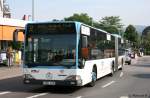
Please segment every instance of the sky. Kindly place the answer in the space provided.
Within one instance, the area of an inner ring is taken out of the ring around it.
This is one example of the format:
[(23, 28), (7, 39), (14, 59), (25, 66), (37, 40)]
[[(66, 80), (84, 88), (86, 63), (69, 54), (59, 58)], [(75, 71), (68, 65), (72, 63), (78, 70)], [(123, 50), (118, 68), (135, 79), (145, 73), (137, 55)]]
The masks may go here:
[[(35, 20), (38, 21), (50, 21), (54, 19), (62, 20), (64, 17), (68, 17), (73, 15), (75, 13), (86, 13), (96, 21), (102, 20), (101, 19), (102, 17), (109, 16), (120, 16), (121, 20), (122, 19), (121, 23), (122, 23), (125, 25), (130, 25), (128, 24), (137, 25), (143, 25), (147, 26), (150, 25), (150, 0), (34, 0), (35, 4)], [(25, 13), (27, 15), (32, 15), (32, 0), (6, 0), (9, 5), (12, 14), (12, 18), (21, 19)]]

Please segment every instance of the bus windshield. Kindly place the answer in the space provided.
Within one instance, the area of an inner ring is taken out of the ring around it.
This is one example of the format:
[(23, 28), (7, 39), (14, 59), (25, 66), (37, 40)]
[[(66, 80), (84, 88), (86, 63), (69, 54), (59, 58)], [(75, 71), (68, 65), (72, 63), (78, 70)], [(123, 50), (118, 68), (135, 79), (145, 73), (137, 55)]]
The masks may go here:
[(71, 34), (45, 34), (47, 35), (39, 34), (29, 34), (26, 36), (25, 53), (25, 62), (26, 66), (30, 67), (43, 66), (59, 66), (70, 67), (68, 68), (75, 66), (75, 57), (76, 41), (76, 37), (75, 33)]

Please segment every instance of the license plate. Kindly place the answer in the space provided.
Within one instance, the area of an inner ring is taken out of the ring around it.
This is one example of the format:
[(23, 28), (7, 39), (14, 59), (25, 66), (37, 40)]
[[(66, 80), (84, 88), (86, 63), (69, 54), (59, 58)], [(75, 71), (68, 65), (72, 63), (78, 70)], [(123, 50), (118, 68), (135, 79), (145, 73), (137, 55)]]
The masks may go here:
[(56, 85), (56, 83), (52, 81), (45, 81), (44, 80), (43, 85)]

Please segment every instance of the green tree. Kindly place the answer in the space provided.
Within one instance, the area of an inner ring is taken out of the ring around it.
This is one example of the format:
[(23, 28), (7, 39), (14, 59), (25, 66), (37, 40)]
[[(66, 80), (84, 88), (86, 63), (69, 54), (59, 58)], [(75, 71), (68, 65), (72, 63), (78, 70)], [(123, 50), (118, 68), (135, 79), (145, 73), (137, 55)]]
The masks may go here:
[(76, 14), (72, 14), (74, 15), (69, 17), (64, 18), (65, 21), (78, 21), (84, 23), (88, 25), (92, 25), (93, 23), (93, 21), (91, 17), (90, 16), (89, 17), (87, 13), (83, 13), (79, 14), (75, 13)]
[(22, 47), (22, 42), (19, 42), (19, 41), (15, 44), (13, 43), (12, 45), (13, 49), (18, 50), (20, 50)]
[(145, 53), (149, 55), (150, 55), (150, 26), (149, 26), (145, 28), (142, 33), (142, 46), (145, 50)]
[(79, 14), (75, 13), (76, 14), (72, 14), (74, 15), (69, 17), (64, 18), (65, 21), (78, 21), (86, 24), (91, 26), (95, 26), (94, 27), (102, 29), (110, 33), (115, 33), (119, 34), (119, 32), (122, 32), (123, 24), (122, 26), (121, 20), (119, 16), (114, 16), (106, 17), (102, 18), (99, 22), (93, 21), (92, 16), (91, 18), (88, 14), (84, 13)]
[(142, 33), (143, 36), (147, 36), (150, 32), (150, 26), (149, 26), (145, 28)]
[(105, 17), (103, 17), (99, 22), (99, 28), (100, 28), (110, 33), (115, 33), (119, 34), (119, 32), (121, 32), (123, 27), (123, 23), (122, 25), (121, 20), (119, 16), (108, 16), (110, 17), (107, 16)]
[(133, 25), (129, 25), (126, 29), (124, 33), (124, 37), (128, 40), (132, 42), (134, 47), (139, 47), (140, 41), (140, 37), (137, 32), (135, 27)]

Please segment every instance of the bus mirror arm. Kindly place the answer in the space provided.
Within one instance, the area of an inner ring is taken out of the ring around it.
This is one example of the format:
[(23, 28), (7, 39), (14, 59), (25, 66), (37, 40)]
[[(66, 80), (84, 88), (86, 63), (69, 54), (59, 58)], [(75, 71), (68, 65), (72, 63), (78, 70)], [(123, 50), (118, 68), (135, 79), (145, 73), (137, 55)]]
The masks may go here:
[(25, 34), (25, 30), (23, 29), (16, 29), (13, 33), (13, 42), (16, 46), (18, 39), (18, 33), (23, 32), (21, 33)]
[(88, 60), (89, 54), (89, 49), (87, 48), (82, 48), (81, 51), (82, 58), (86, 60), (87, 58)]
[(79, 68), (83, 69), (85, 65), (85, 61), (87, 61), (85, 59), (81, 59), (79, 62), (79, 66), (80, 64)]
[(18, 41), (18, 33), (21, 32), (24, 34), (25, 34), (25, 30), (23, 29), (16, 29), (13, 33), (13, 41), (16, 42)]
[(89, 55), (89, 49), (87, 48), (82, 48), (81, 51), (81, 60), (79, 61), (79, 65), (81, 66), (79, 66), (81, 69), (84, 68), (85, 64), (85, 61), (88, 59)]

